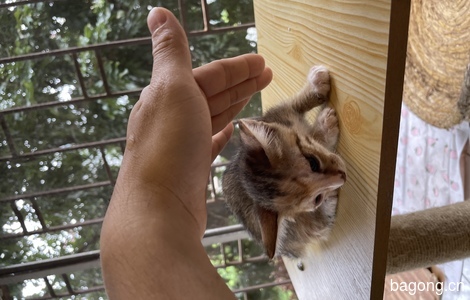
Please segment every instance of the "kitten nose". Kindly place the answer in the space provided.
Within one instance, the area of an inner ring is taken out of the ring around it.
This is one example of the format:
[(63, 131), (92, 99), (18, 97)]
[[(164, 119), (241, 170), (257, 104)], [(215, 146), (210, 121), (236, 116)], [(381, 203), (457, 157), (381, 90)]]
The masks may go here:
[(341, 177), (345, 182), (347, 177), (345, 172), (340, 170), (338, 172)]

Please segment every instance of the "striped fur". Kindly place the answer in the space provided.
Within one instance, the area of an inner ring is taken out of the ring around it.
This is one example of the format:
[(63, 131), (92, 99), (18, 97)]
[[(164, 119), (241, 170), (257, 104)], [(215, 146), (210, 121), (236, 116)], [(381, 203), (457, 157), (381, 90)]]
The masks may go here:
[(263, 244), (269, 257), (280, 255), (298, 259), (304, 255), (305, 245), (311, 241), (325, 238), (333, 225), (335, 219), (337, 202), (337, 189), (343, 185), (346, 179), (346, 171), (344, 162), (335, 152), (339, 131), (337, 118), (334, 109), (325, 107), (321, 110), (314, 124), (310, 124), (305, 120), (304, 113), (325, 103), (330, 89), (330, 81), (327, 69), (321, 66), (315, 66), (309, 72), (307, 84), (298, 94), (287, 101), (270, 109), (260, 118), (240, 120), (241, 148), (224, 174), (223, 181), (224, 194), (229, 207), (256, 240)]

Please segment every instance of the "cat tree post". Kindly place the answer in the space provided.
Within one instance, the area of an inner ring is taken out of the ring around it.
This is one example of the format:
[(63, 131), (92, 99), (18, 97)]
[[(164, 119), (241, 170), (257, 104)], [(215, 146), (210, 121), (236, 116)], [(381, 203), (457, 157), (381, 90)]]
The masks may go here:
[(263, 55), (274, 72), (273, 82), (263, 93), (263, 105), (265, 109), (278, 101), (296, 93), (305, 81), (305, 77), (310, 67), (315, 64), (323, 64), (329, 68), (332, 78), (331, 104), (338, 112), (340, 123), (340, 140), (338, 150), (347, 163), (348, 181), (341, 191), (336, 225), (328, 242), (311, 246), (308, 257), (304, 261), (305, 269), (302, 273), (296, 267), (296, 261), (285, 261), (299, 299), (381, 299), (385, 274), (398, 129), (404, 70), (410, 1), (387, 0), (383, 1), (371, 0), (353, 1), (311, 0), (307, 1), (295, 0), (282, 1), (266, 0), (255, 0), (255, 17), (258, 34), (258, 52)]

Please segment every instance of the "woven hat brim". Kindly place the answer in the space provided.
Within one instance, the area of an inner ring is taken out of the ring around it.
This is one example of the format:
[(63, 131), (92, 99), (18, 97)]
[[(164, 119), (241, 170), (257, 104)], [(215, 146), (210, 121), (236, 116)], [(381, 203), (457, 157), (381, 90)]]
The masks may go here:
[(411, 7), (407, 59), (403, 97), (405, 104), (418, 116), (425, 121), (437, 127), (444, 128), (449, 128), (461, 122), (462, 117), (457, 104), (461, 92), (465, 70), (470, 58), (470, 7), (468, 0), (457, 1), (445, 0), (413, 0)]

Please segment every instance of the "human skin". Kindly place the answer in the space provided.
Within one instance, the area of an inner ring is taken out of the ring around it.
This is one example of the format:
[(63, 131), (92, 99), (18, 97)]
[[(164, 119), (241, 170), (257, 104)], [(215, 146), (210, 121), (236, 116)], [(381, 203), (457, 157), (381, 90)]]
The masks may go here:
[(267, 86), (272, 78), (272, 73), (260, 55), (249, 54), (230, 59), (216, 61), (193, 70), (186, 35), (175, 17), (167, 9), (155, 8), (149, 14), (147, 21), (152, 38), (153, 69), (150, 84), (144, 89), (129, 118), (126, 147), (121, 167), (101, 231), (101, 262), (106, 290), (110, 299), (189, 299), (230, 299), (234, 296), (210, 262), (201, 243), (201, 239), (205, 230), (207, 217), (205, 197), (211, 163), (228, 141), (233, 131), (232, 120), (245, 105), (253, 94)]

